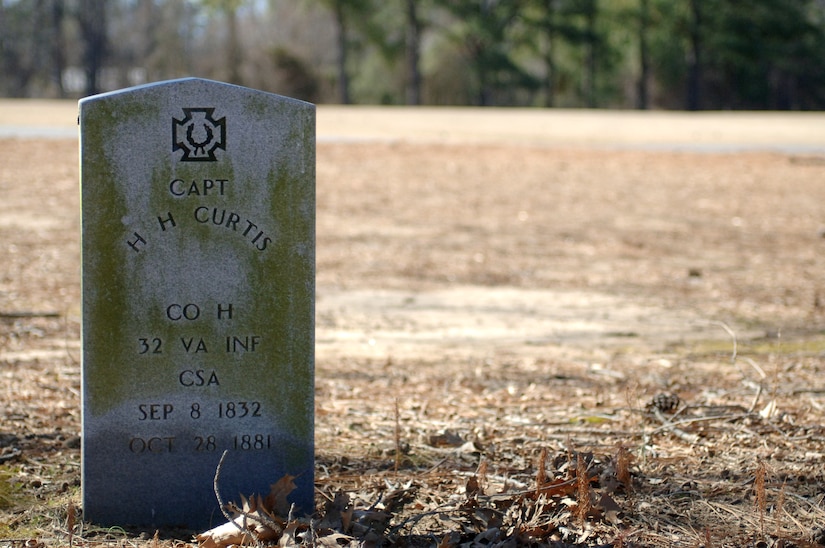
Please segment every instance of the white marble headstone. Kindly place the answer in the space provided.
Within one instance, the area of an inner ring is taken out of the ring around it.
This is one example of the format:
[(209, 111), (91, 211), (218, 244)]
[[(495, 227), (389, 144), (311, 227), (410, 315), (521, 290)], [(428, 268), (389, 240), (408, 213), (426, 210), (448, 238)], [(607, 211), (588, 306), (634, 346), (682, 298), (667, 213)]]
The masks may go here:
[(192, 78), (157, 83), (89, 97), (79, 102), (82, 220), (83, 363), (82, 478), (84, 519), (105, 525), (178, 526), (196, 529), (223, 522), (213, 490), (213, 478), (223, 450), (228, 450), (219, 483), (225, 500), (238, 500), (238, 495), (268, 494), (270, 485), (286, 474), (296, 476), (297, 487), (290, 499), (300, 511), (313, 511), (314, 421), (315, 107), (308, 103), (224, 83)]

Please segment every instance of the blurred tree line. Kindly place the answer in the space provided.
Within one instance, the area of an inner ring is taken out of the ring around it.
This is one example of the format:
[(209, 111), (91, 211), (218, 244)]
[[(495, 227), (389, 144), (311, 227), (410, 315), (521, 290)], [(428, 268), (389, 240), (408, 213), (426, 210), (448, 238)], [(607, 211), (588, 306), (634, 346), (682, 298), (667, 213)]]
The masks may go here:
[(147, 82), (187, 76), (213, 78), (317, 102), (395, 104), (479, 105), (611, 108), (756, 109), (824, 109), (825, 100), (825, 0), (0, 0), (0, 95), (15, 97), (76, 97)]

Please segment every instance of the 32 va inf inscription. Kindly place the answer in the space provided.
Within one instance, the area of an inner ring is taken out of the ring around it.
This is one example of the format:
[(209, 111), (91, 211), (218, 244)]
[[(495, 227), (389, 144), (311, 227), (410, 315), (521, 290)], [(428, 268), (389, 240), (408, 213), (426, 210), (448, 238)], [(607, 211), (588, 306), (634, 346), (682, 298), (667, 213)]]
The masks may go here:
[[(260, 344), (260, 337), (253, 335), (244, 337), (232, 336), (225, 337), (225, 351), (228, 353), (251, 352), (255, 352)], [(138, 354), (162, 354), (164, 346), (163, 339), (159, 337), (147, 338), (138, 338), (139, 348)], [(205, 353), (209, 352), (208, 346), (203, 338), (198, 338), (196, 342), (195, 337), (180, 337), (180, 342), (186, 352), (196, 354), (201, 352)]]

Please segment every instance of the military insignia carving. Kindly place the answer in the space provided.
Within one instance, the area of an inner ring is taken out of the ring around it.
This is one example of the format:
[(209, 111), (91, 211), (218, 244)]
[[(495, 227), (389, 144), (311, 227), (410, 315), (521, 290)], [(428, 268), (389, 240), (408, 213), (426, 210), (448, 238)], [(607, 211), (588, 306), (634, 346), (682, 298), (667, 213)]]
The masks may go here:
[(217, 161), (216, 150), (226, 150), (226, 117), (215, 119), (213, 116), (215, 108), (182, 108), (184, 115), (181, 119), (173, 118), (172, 130), (173, 152), (183, 151), (179, 161), (188, 162), (194, 162), (198, 161), (209, 162)]

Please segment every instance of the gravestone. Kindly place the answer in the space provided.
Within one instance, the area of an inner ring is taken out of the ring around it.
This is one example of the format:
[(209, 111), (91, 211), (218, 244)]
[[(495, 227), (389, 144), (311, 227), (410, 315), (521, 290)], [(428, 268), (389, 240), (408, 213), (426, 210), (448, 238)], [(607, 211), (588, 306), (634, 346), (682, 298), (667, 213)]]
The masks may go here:
[(289, 499), (299, 511), (312, 512), (314, 471), (314, 350), (315, 110), (312, 104), (224, 83), (190, 78), (152, 84), (89, 97), (80, 101), (82, 232), (82, 482), (84, 519), (104, 525), (173, 526), (201, 529), (224, 521), (213, 491), (213, 479), (223, 451), (228, 450), (218, 483), (224, 500), (239, 500), (239, 495), (268, 494), (271, 485), (288, 473), (298, 486)]

